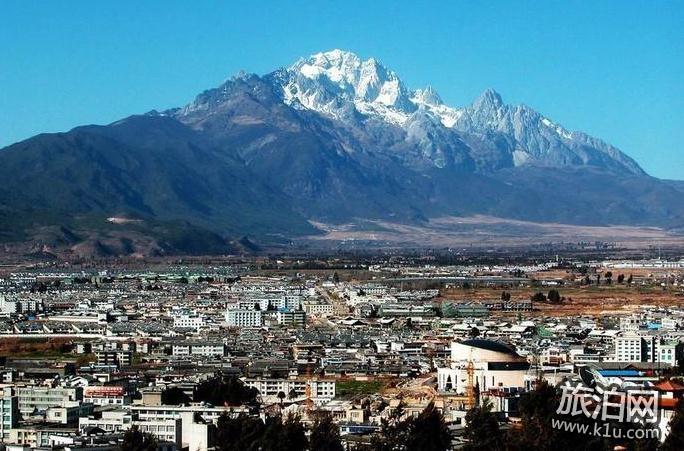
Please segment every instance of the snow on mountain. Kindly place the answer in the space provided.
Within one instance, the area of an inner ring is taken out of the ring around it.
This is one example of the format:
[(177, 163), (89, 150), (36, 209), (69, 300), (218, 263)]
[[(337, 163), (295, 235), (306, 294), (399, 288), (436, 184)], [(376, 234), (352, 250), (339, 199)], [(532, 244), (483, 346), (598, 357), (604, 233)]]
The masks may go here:
[(339, 50), (315, 54), (307, 59), (301, 59), (283, 72), (283, 84), (282, 89), (284, 101), (289, 105), (314, 110), (342, 120), (349, 117), (349, 109), (353, 108), (362, 114), (379, 118), (384, 121), (399, 125), (403, 124), (416, 107), (410, 100), (410, 92), (396, 75), (374, 59), (362, 60), (355, 54)]
[(353, 53), (337, 49), (331, 51), (318, 53), (306, 59), (301, 59), (283, 71), (283, 83), (281, 87), (284, 100), (288, 105), (314, 110), (342, 120), (350, 117), (349, 112), (351, 107), (363, 115), (401, 126), (405, 125), (411, 114), (420, 109), (437, 118), (445, 127), (461, 129), (465, 131), (488, 129), (509, 133), (516, 128), (517, 116), (528, 114), (536, 115), (540, 124), (565, 139), (572, 139), (571, 133), (561, 127), (524, 106), (514, 107), (514, 111), (503, 103), (499, 94), (492, 90), (485, 91), (470, 107), (461, 109), (445, 105), (439, 95), (431, 86), (413, 91), (409, 90), (395, 73), (373, 58), (363, 60)]
[[(363, 60), (353, 53), (336, 49), (331, 51), (319, 53), (298, 61), (288, 68), (281, 69), (276, 77), (284, 102), (292, 107), (313, 110), (338, 120), (354, 124), (359, 118), (372, 119), (403, 128), (412, 138), (420, 134), (418, 128), (423, 125), (428, 126), (420, 140), (422, 147), (428, 146), (428, 137), (449, 136), (443, 133), (435, 133), (433, 121), (425, 120), (425, 116), (433, 118), (445, 128), (461, 133), (481, 135), (497, 133), (512, 137), (516, 144), (509, 155), (515, 166), (530, 164), (573, 165), (596, 164), (625, 168), (634, 173), (643, 173), (636, 163), (617, 149), (601, 141), (577, 132), (571, 132), (525, 105), (506, 105), (496, 91), (488, 89), (469, 106), (458, 108), (446, 105), (432, 87), (410, 91), (395, 73), (373, 58)], [(440, 143), (430, 143), (430, 149), (442, 147)], [(421, 114), (419, 120), (409, 120), (414, 114)], [(434, 163), (439, 166), (444, 163), (439, 159)]]

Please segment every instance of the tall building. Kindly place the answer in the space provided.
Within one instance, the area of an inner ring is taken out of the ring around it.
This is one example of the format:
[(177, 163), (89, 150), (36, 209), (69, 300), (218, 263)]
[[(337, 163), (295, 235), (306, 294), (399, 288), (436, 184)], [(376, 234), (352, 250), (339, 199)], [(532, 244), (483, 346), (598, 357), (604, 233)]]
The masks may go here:
[(0, 398), (0, 441), (5, 442), (9, 440), (10, 434), (10, 430), (17, 426), (19, 414), (18, 399), (14, 392), (13, 388), (9, 387), (4, 387), (2, 394), (2, 398)]
[(226, 311), (225, 320), (229, 327), (260, 327), (262, 324), (262, 311), (258, 310), (238, 309), (230, 309)]

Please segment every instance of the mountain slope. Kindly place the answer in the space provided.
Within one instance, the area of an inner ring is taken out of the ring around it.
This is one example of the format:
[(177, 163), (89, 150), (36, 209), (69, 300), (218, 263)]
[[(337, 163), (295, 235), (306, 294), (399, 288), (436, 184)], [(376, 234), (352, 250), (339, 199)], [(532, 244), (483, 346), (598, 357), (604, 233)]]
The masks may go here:
[(318, 233), (311, 223), (366, 223), (376, 220), (425, 225), (432, 218), (482, 214), (529, 221), (592, 225), (634, 225), (680, 228), (684, 223), (683, 184), (649, 177), (636, 162), (616, 148), (580, 132), (571, 132), (526, 106), (507, 106), (496, 92), (488, 90), (466, 108), (447, 107), (433, 88), (412, 90), (380, 62), (338, 50), (321, 53), (265, 75), (239, 74), (216, 88), (205, 91), (184, 107), (127, 118), (106, 126), (83, 126), (66, 133), (40, 135), (0, 150), (0, 241), (42, 243), (78, 252), (105, 255), (148, 253), (217, 253), (256, 249), (252, 244), (283, 242), (292, 237)]
[(0, 177), (5, 181), (0, 190), (0, 203), (2, 210), (12, 212), (12, 221), (27, 227), (58, 223), (76, 227), (87, 216), (88, 228), (106, 226), (106, 218), (116, 216), (139, 218), (156, 222), (185, 222), (229, 236), (245, 230), (256, 235), (282, 230), (283, 235), (314, 232), (306, 220), (292, 211), (288, 197), (257, 182), (241, 162), (224, 152), (215, 151), (212, 143), (177, 121), (164, 117), (138, 116), (125, 119), (105, 127), (94, 126), (80, 127), (64, 134), (40, 135), (4, 149), (0, 154)]

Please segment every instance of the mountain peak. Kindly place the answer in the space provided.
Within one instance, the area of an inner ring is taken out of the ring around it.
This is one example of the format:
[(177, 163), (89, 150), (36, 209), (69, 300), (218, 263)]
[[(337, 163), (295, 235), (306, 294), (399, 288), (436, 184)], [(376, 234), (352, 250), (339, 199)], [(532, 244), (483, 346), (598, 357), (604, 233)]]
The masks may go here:
[(388, 69), (374, 58), (363, 60), (353, 52), (335, 49), (330, 51), (317, 53), (305, 59), (301, 59), (284, 71), (283, 76), (279, 81), (285, 102), (292, 105), (298, 105), (340, 119), (349, 116), (350, 107), (365, 114), (378, 116), (393, 123), (401, 123), (417, 108), (409, 99), (410, 93), (394, 72)]
[(484, 107), (490, 107), (499, 108), (504, 106), (503, 100), (498, 92), (491, 88), (487, 88), (475, 101), (472, 106), (477, 109), (481, 109)]
[(442, 105), (443, 101), (437, 92), (429, 84), (425, 89), (417, 89), (414, 93), (412, 100), (416, 103), (434, 106)]

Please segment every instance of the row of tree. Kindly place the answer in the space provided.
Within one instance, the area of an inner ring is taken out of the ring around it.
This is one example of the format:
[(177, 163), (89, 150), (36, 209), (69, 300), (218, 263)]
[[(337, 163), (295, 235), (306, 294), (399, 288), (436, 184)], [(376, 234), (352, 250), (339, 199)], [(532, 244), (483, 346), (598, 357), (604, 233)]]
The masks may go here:
[[(616, 280), (618, 284), (623, 284), (625, 283), (629, 285), (633, 283), (633, 277), (631, 274), (626, 278), (624, 274), (618, 274)], [(612, 271), (608, 271), (603, 274), (604, 285), (612, 285), (613, 281), (613, 275)], [(593, 282), (589, 275), (586, 275), (582, 280), (581, 285), (590, 285), (595, 282)], [(595, 279), (596, 286), (601, 284), (602, 274), (596, 274)]]
[[(215, 447), (219, 451), (344, 451), (339, 428), (329, 412), (319, 411), (313, 413), (313, 419), (308, 436), (306, 427), (298, 416), (272, 416), (263, 421), (259, 417), (244, 415), (233, 417), (224, 414), (217, 420), (215, 435)], [(451, 449), (451, 437), (442, 414), (431, 402), (417, 417), (406, 415), (402, 404), (394, 410), (390, 417), (383, 420), (379, 433), (373, 436), (370, 444), (361, 445), (357, 448), (372, 451), (445, 451)], [(155, 436), (140, 431), (135, 427), (125, 433), (122, 445), (122, 451), (156, 451), (158, 442)]]
[(532, 302), (539, 303), (543, 303), (548, 302), (554, 304), (559, 304), (564, 302), (565, 298), (561, 296), (559, 291), (555, 289), (551, 289), (546, 296), (543, 292), (538, 292), (532, 295), (530, 299)]
[(636, 423), (620, 422), (610, 423), (611, 437), (596, 436), (566, 431), (553, 427), (553, 419), (565, 419), (571, 422), (590, 425), (588, 431), (593, 431), (593, 421), (583, 416), (562, 417), (556, 414), (560, 401), (560, 397), (556, 389), (544, 381), (540, 381), (535, 389), (521, 397), (519, 408), (521, 422), (507, 431), (501, 428), (497, 416), (487, 402), (468, 411), (466, 418), (465, 438), (469, 441), (465, 449), (469, 451), (507, 451), (538, 450), (542, 451), (575, 450), (597, 451), (602, 450), (626, 449), (640, 451), (665, 451), (684, 450), (684, 402), (679, 402), (670, 424), (670, 433), (662, 444), (654, 433), (644, 433), (640, 439), (628, 438), (627, 430), (646, 429), (641, 425)]
[(220, 406), (226, 405), (230, 406), (247, 405), (255, 405), (257, 402), (258, 391), (256, 388), (248, 387), (237, 377), (223, 375), (219, 373), (215, 376), (199, 383), (195, 389), (192, 398), (186, 394), (183, 390), (177, 387), (172, 387), (167, 389), (162, 392), (162, 404), (169, 405), (174, 405), (187, 404), (192, 401), (209, 403), (213, 405)]

